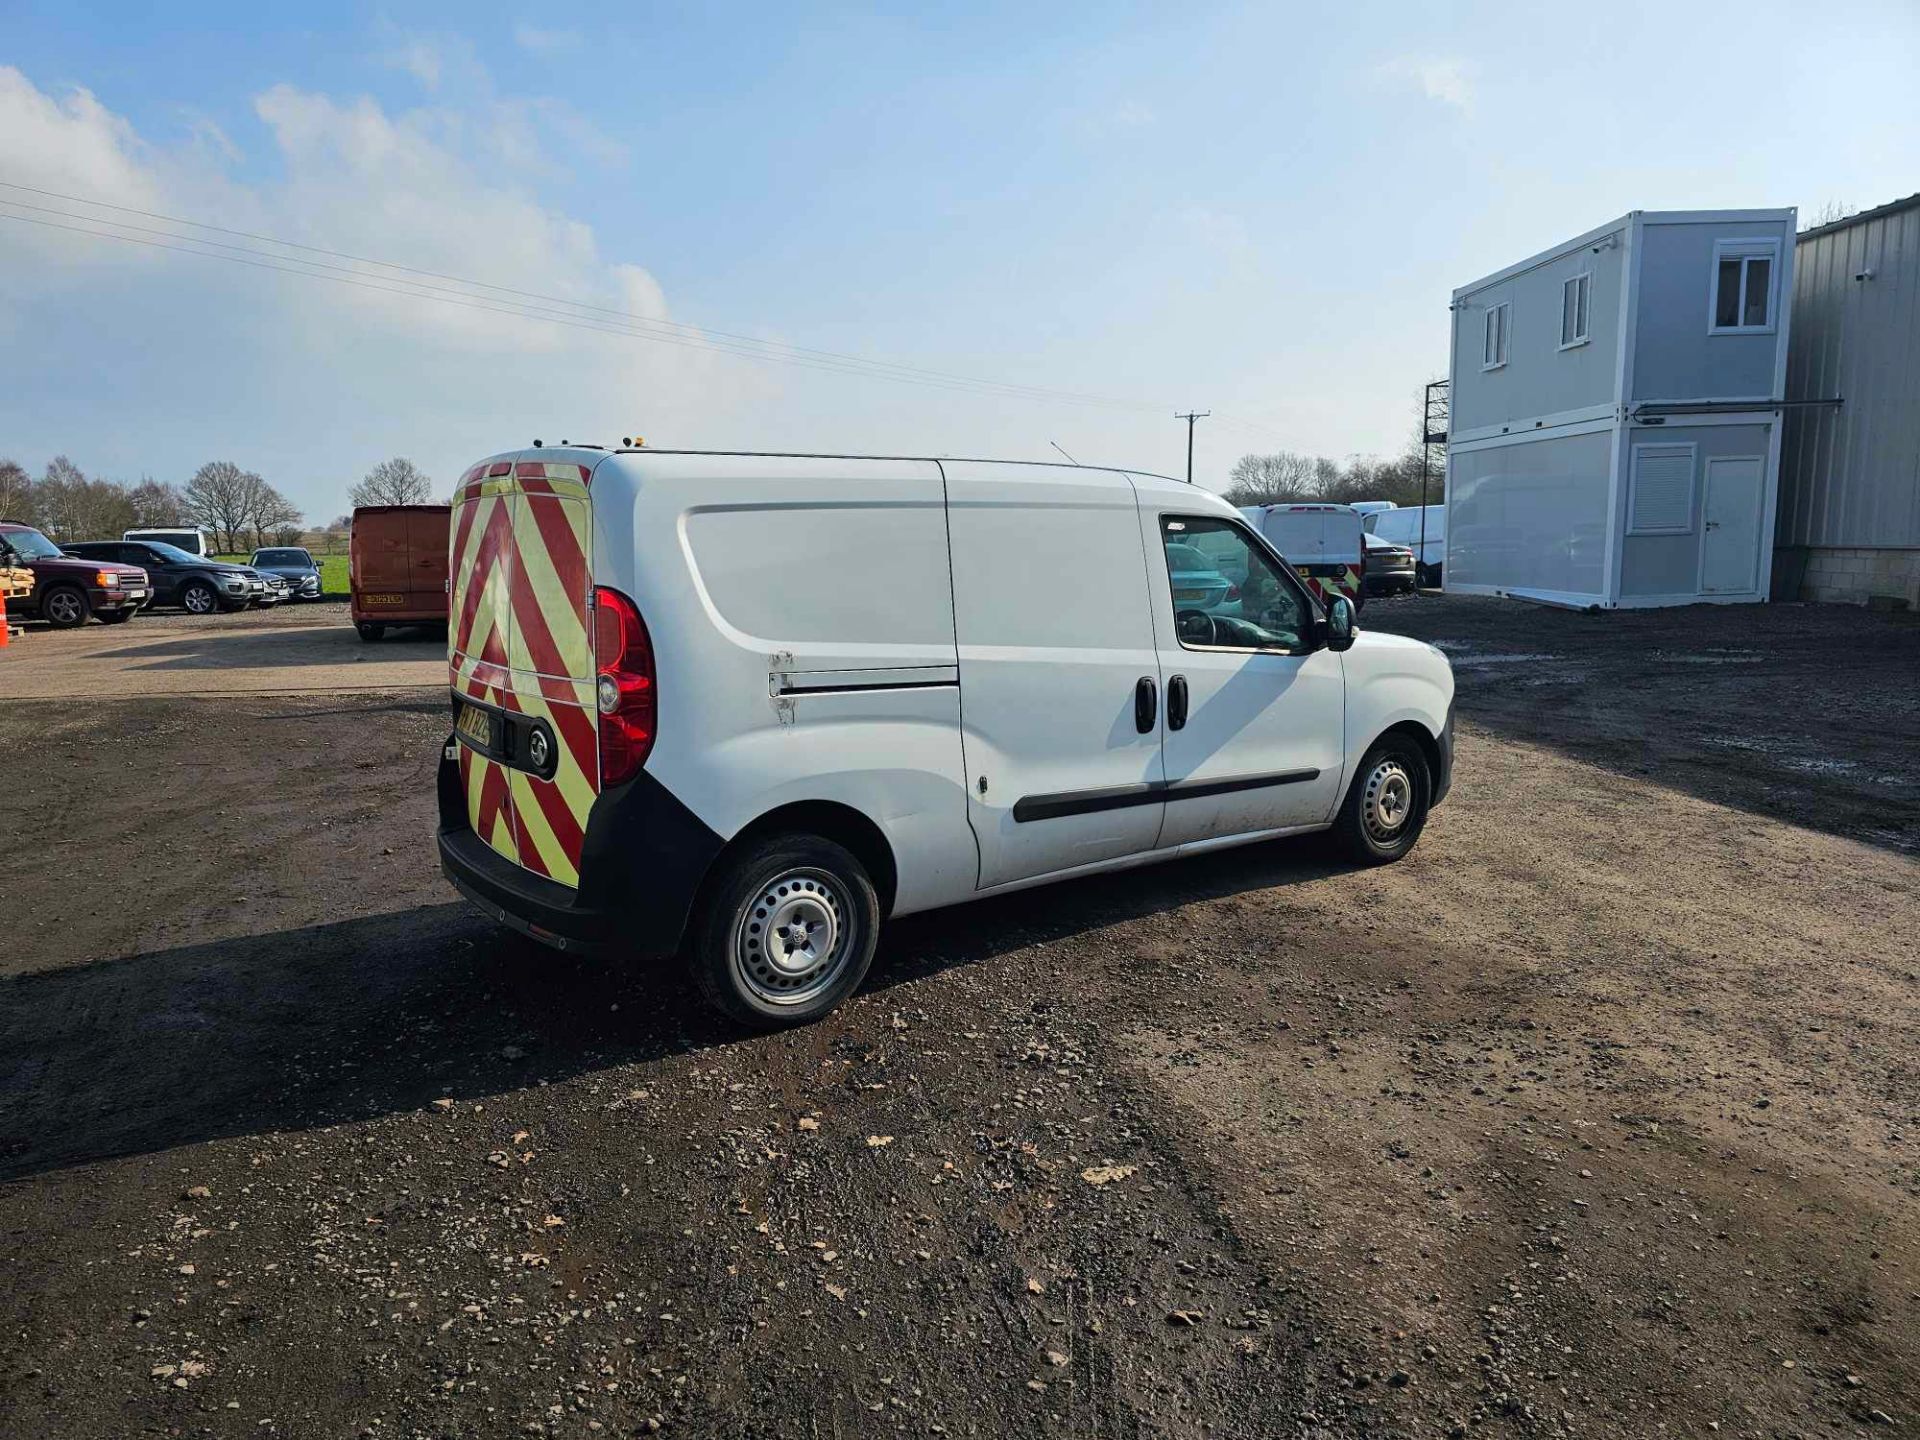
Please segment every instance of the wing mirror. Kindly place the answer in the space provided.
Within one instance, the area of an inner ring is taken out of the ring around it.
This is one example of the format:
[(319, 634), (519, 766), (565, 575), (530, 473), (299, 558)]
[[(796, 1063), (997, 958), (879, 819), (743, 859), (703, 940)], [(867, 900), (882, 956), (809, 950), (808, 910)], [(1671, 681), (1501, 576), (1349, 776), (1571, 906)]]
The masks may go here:
[(1351, 599), (1343, 594), (1337, 594), (1329, 601), (1324, 628), (1326, 645), (1329, 650), (1340, 652), (1350, 649), (1354, 642), (1357, 630), (1355, 608)]

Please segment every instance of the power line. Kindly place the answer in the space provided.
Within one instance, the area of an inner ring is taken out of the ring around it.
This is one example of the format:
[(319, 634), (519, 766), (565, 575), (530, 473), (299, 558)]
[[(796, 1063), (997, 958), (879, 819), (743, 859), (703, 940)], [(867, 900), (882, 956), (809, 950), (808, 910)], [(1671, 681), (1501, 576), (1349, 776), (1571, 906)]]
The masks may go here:
[[(0, 217), (60, 230), (367, 289), (372, 291), (622, 337), (704, 350), (758, 362), (787, 364), (828, 373), (885, 380), (984, 396), (1149, 413), (1159, 407), (1132, 399), (989, 379), (782, 342), (634, 312), (313, 245), (269, 235), (0, 179), (1, 188), (302, 252), (289, 255), (2, 197)], [(1279, 431), (1246, 419), (1218, 413), (1213, 417), (1230, 426), (1283, 438)], [(79, 225), (9, 212), (27, 209)], [(1189, 418), (1189, 477), (1193, 420), (1215, 413), (1207, 412)], [(393, 274), (369, 273), (351, 266), (371, 266)], [(340, 266), (307, 255), (349, 262)], [(490, 292), (476, 295), (446, 285)]]
[[(0, 180), (0, 187), (181, 225), (400, 272), (396, 275), (372, 275), (346, 267), (135, 225), (129, 222), (0, 198), (0, 204), (106, 228), (91, 230), (59, 225), (51, 226), (129, 243), (148, 243), (118, 232), (130, 231), (185, 243), (153, 247), (218, 259), (249, 257), (256, 266), (319, 278), (353, 277), (354, 283), (388, 282), (399, 289), (377, 284), (367, 287), (430, 298), (453, 296), (463, 303), (494, 302), (492, 295), (469, 295), (428, 283), (437, 280), (518, 297), (494, 303), (513, 308), (495, 313), (527, 313), (559, 323), (574, 321), (611, 322), (637, 338), (689, 345), (743, 357), (798, 364), (844, 373), (912, 381), (1021, 398), (1146, 411), (1158, 408), (1141, 401), (981, 378), (778, 342), (636, 313), (305, 244), (267, 235)], [(0, 217), (31, 222), (31, 217), (0, 212)], [(557, 315), (547, 304), (568, 307)]]

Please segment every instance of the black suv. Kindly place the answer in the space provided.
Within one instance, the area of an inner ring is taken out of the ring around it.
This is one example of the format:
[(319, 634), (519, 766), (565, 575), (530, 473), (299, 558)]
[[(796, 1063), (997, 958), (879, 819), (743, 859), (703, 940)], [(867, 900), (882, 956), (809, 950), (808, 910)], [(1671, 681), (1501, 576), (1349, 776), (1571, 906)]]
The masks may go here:
[(154, 591), (149, 605), (177, 605), (194, 614), (208, 614), (218, 610), (238, 610), (265, 598), (266, 583), (247, 566), (207, 559), (161, 541), (92, 541), (66, 545), (69, 555), (139, 566), (146, 571)]

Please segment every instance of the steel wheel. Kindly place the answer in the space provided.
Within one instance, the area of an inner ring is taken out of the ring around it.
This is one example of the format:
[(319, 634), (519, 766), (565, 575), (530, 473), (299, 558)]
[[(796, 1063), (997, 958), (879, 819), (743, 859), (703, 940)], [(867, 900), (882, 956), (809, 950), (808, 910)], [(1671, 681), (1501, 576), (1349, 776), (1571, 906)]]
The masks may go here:
[(1397, 756), (1390, 754), (1381, 757), (1366, 777), (1362, 796), (1361, 817), (1368, 834), (1379, 846), (1390, 847), (1396, 842), (1413, 812), (1415, 792), (1413, 780)]
[(826, 870), (809, 867), (783, 872), (761, 887), (754, 899), (743, 908), (734, 930), (731, 957), (742, 986), (767, 1005), (802, 1006), (835, 984), (857, 947), (855, 911), (841, 882)]
[(216, 608), (217, 598), (210, 588), (201, 584), (191, 584), (182, 593), (181, 599), (183, 607), (192, 614), (201, 615), (210, 614)]
[(79, 625), (87, 618), (87, 608), (83, 597), (71, 590), (62, 589), (54, 591), (46, 597), (45, 606), (48, 620), (56, 627), (69, 627)]

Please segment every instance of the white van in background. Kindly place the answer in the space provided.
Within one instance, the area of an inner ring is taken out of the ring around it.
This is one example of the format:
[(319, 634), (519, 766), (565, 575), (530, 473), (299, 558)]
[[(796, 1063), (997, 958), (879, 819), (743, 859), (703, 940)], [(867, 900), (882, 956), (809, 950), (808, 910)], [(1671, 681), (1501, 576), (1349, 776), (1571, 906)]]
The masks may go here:
[(1358, 609), (1364, 601), (1365, 556), (1361, 515), (1352, 506), (1326, 503), (1298, 503), (1247, 507), (1240, 512), (1289, 563), (1323, 602), (1336, 594), (1346, 595)]
[(122, 540), (126, 542), (150, 542), (168, 544), (204, 559), (212, 553), (206, 531), (198, 526), (129, 529), (123, 532)]
[(439, 770), (439, 852), (446, 877), (489, 914), (548, 944), (631, 957), (685, 953), (708, 1000), (749, 1025), (790, 1025), (826, 1014), (862, 982), (884, 919), (1020, 888), (1303, 831), (1330, 830), (1361, 864), (1404, 856), (1451, 782), (1453, 677), (1444, 655), (1424, 642), (1357, 632), (1344, 596), (1323, 609), (1226, 501), (1181, 482), (1112, 469), (978, 461), (723, 454), (578, 447), (513, 452), (474, 465), (457, 484), (452, 510), (450, 668), (455, 716)]
[(1390, 500), (1361, 500), (1350, 502), (1350, 507), (1363, 516), (1366, 516), (1398, 508), (1397, 503)]
[[(1420, 585), (1425, 586), (1441, 585), (1442, 581), (1446, 549), (1446, 505), (1434, 504), (1423, 507), (1415, 506), (1395, 509), (1366, 516), (1363, 522), (1367, 531), (1380, 539), (1414, 550)], [(1422, 536), (1423, 517), (1425, 526), (1424, 547)]]

